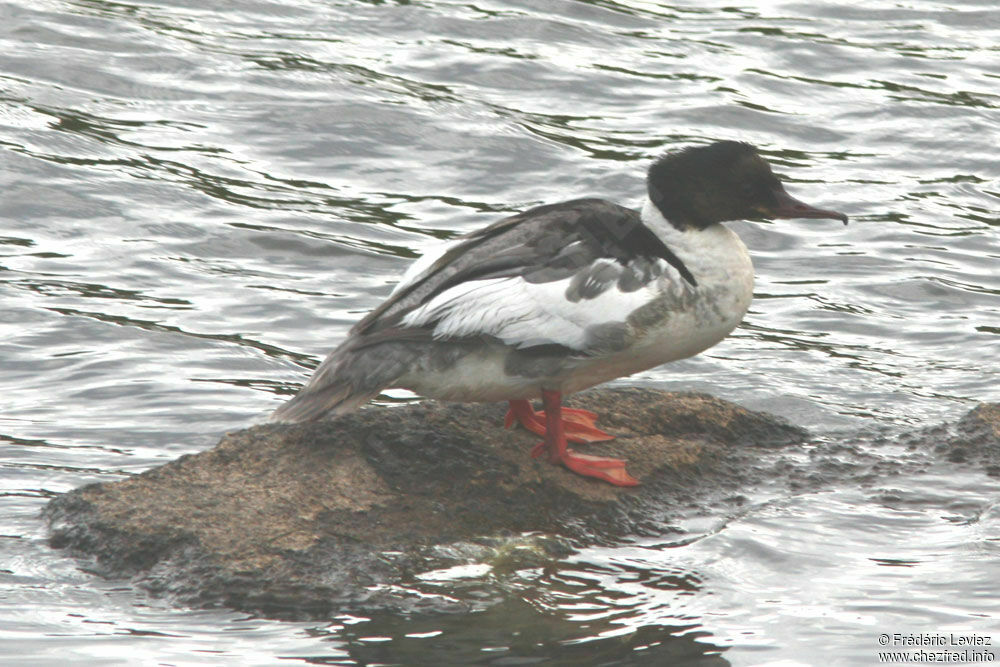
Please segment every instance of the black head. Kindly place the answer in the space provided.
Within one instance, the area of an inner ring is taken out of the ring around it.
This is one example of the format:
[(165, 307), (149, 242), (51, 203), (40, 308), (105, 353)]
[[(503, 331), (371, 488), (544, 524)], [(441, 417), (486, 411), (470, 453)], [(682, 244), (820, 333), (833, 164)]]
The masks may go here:
[(703, 229), (718, 222), (752, 218), (825, 218), (842, 220), (846, 225), (848, 216), (838, 212), (818, 209), (792, 198), (753, 145), (735, 141), (722, 141), (705, 146), (693, 147), (662, 156), (650, 167), (647, 180), (649, 197), (664, 217), (678, 227)]

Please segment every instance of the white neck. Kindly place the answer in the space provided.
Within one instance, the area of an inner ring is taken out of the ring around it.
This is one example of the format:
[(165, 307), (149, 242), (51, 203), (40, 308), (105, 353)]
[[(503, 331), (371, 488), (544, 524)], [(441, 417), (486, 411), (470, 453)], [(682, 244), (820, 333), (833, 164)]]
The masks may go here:
[(663, 216), (661, 212), (651, 199), (647, 197), (644, 202), (641, 212), (641, 218), (644, 225), (652, 230), (665, 243), (670, 246), (670, 240), (682, 238), (686, 234), (692, 231), (698, 231), (691, 228), (686, 231), (680, 229)]
[(746, 247), (736, 234), (719, 222), (703, 229), (692, 227), (681, 230), (664, 217), (656, 205), (647, 198), (641, 211), (642, 223), (657, 235), (663, 243), (680, 258), (699, 282), (730, 279), (735, 273), (745, 280), (748, 276), (752, 282), (753, 270)]

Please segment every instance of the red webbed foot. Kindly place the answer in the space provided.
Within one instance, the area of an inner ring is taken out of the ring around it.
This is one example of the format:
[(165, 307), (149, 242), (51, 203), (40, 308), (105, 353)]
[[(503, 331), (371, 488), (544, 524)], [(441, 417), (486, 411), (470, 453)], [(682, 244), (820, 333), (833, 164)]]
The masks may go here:
[(601, 457), (577, 453), (567, 448), (558, 460), (567, 468), (580, 475), (598, 478), (618, 486), (639, 486), (639, 481), (630, 475), (626, 470), (626, 462), (620, 459)]
[(620, 459), (582, 454), (567, 448), (553, 457), (548, 442), (543, 441), (534, 447), (531, 452), (532, 457), (537, 458), (547, 455), (550, 463), (561, 464), (577, 474), (598, 478), (619, 486), (635, 486), (640, 483), (625, 470), (626, 462)]
[(588, 427), (601, 434), (603, 441), (612, 437), (593, 427), (594, 414), (584, 410), (573, 410), (574, 416), (568, 419), (563, 416), (568, 411), (561, 406), (560, 392), (543, 390), (542, 394), (545, 411), (535, 412), (528, 401), (510, 401), (511, 407), (504, 424), (509, 427), (516, 419), (531, 431), (545, 436), (545, 440), (534, 447), (531, 453), (533, 457), (538, 458), (544, 455), (550, 463), (559, 464), (580, 475), (597, 478), (618, 486), (634, 486), (640, 483), (625, 470), (626, 464), (624, 460), (577, 453), (567, 447), (567, 440), (588, 441), (593, 440), (578, 440), (568, 431), (579, 423), (570, 419), (580, 418), (589, 421)]
[[(613, 435), (607, 433), (596, 427), (597, 414), (587, 410), (561, 407), (561, 414), (564, 432), (567, 440), (580, 443), (605, 441), (614, 439)], [(505, 416), (504, 427), (509, 428), (517, 422), (530, 431), (538, 435), (546, 436), (546, 411), (535, 411), (528, 400), (509, 400), (510, 408)]]

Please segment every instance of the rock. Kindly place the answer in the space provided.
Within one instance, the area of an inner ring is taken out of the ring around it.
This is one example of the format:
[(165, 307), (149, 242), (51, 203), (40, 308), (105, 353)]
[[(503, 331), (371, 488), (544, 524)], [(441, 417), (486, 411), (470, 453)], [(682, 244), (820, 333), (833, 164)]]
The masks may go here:
[(501, 429), (505, 406), (423, 403), (391, 408), (374, 407), (324, 423), (258, 426), (228, 434), (211, 450), (181, 458), (126, 480), (90, 485), (53, 499), (46, 509), (52, 546), (92, 560), (92, 569), (109, 578), (131, 578), (135, 584), (193, 606), (225, 606), (276, 618), (326, 618), (340, 612), (465, 610), (503, 593), (480, 587), (461, 600), (450, 587), (444, 596), (419, 585), (451, 570), (472, 567), (499, 574), (528, 567), (542, 567), (584, 545), (604, 544), (639, 535), (668, 536), (684, 520), (729, 516), (762, 497), (848, 486), (875, 488), (897, 475), (922, 473), (936, 466), (973, 466), (1000, 477), (1000, 404), (981, 404), (957, 422), (896, 433), (880, 428), (813, 439), (799, 427), (706, 395), (635, 389), (597, 389), (577, 396), (569, 404), (598, 410), (602, 428), (618, 436), (614, 441), (576, 447), (627, 459), (630, 472), (643, 481), (638, 488), (617, 488), (528, 457), (537, 435)]
[(771, 478), (783, 447), (807, 441), (808, 433), (781, 420), (706, 395), (634, 389), (598, 389), (579, 395), (569, 404), (598, 410), (601, 427), (618, 436), (613, 442), (577, 446), (628, 459), (628, 470), (643, 483), (628, 490), (578, 476), (527, 456), (538, 436), (500, 428), (505, 406), (425, 402), (392, 408), (371, 408), (324, 423), (258, 426), (227, 434), (214, 449), (181, 458), (127, 480), (89, 485), (56, 498), (46, 507), (52, 545), (92, 559), (94, 569), (107, 577), (131, 577), (136, 584), (195, 606), (220, 605), (283, 618), (322, 618), (340, 609), (413, 608), (440, 603), (397, 587), (421, 572), (476, 560), (509, 569), (536, 565), (566, 554), (574, 545), (602, 543), (627, 535), (665, 532), (676, 517), (716, 505), (739, 506), (747, 489)]
[(949, 460), (964, 462), (969, 461), (984, 468), (987, 474), (993, 477), (1000, 477), (1000, 404), (992, 403), (985, 403), (979, 405), (962, 418), (956, 425), (956, 433), (944, 441), (944, 447)]

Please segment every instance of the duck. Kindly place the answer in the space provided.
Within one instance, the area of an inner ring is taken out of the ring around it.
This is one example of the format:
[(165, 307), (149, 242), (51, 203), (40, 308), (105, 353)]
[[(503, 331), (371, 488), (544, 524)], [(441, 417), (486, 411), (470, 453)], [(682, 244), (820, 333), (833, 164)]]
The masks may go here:
[[(402, 388), (431, 399), (460, 402), (509, 402), (504, 426), (519, 425), (544, 438), (530, 454), (582, 476), (627, 488), (640, 482), (627, 472), (625, 460), (577, 452), (568, 444), (606, 441), (614, 437), (597, 427), (595, 412), (562, 406), (563, 396), (697, 354), (721, 342), (743, 319), (753, 296), (754, 271), (748, 249), (726, 221), (790, 218), (849, 220), (845, 213), (814, 207), (791, 196), (757, 148), (746, 142), (725, 140), (669, 152), (654, 160), (647, 171), (645, 200), (639, 211), (600, 198), (584, 198), (533, 207), (458, 238), (412, 263), (388, 298), (354, 325), (345, 339), (323, 361), (300, 391), (271, 414), (270, 421), (295, 423), (328, 419), (356, 410), (387, 388)], [(540, 398), (541, 411), (531, 404)]]

